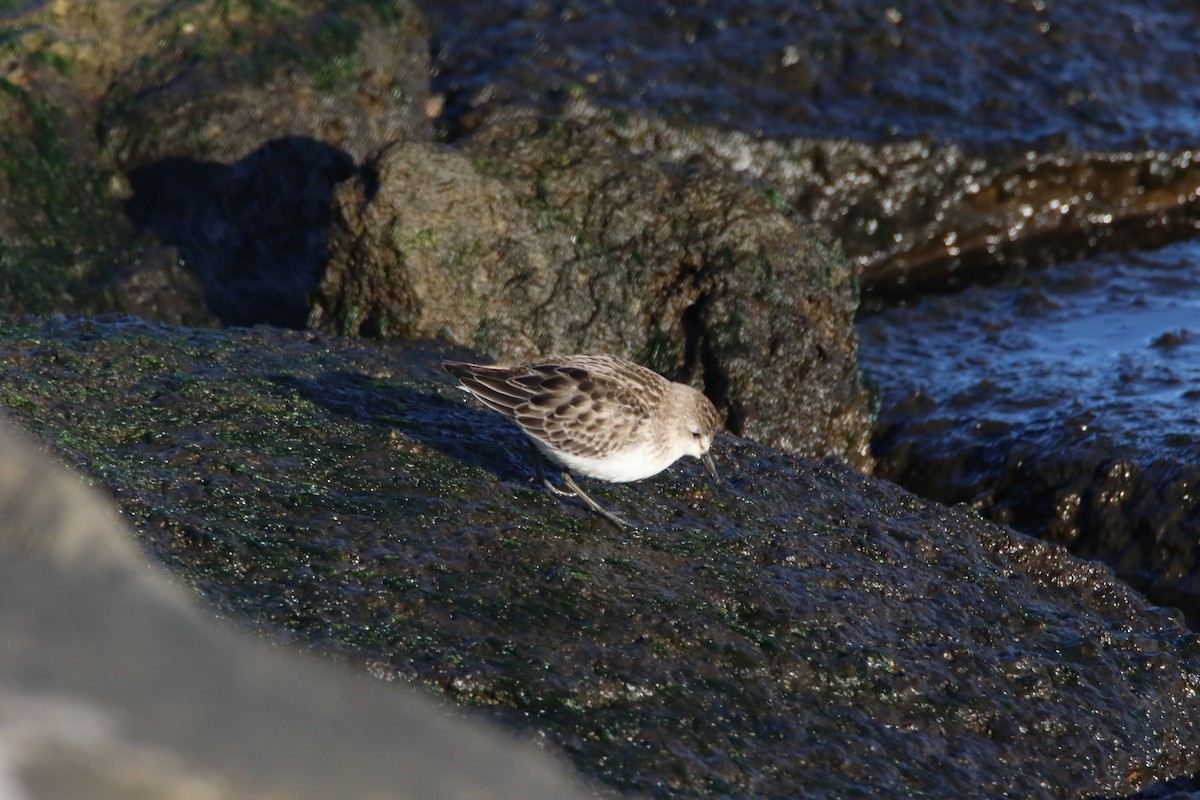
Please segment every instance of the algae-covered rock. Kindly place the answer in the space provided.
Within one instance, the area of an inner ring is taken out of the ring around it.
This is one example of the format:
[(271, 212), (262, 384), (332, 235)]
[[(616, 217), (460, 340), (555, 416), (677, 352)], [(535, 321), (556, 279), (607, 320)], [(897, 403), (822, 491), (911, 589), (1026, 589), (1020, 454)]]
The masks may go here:
[(327, 3), (314, 0), (289, 0), (285, 2), (165, 4), (157, 15), (126, 11), (130, 26), (166, 38), (170, 46), (152, 49), (153, 57), (130, 59), (123, 65), (116, 83), (104, 96), (100, 130), (107, 158), (127, 169), (181, 156), (227, 164), (240, 160), (270, 141), (285, 137), (305, 137), (324, 143), (360, 160), (396, 138), (429, 138), (428, 34), (422, 14), (407, 0)]
[(142, 553), (133, 534), (96, 492), (0, 422), (0, 690), (4, 768), (0, 792), (6, 799), (75, 798), (126, 800), (131, 797), (237, 799), (354, 797), (459, 800), (465, 797), (557, 800), (587, 796), (558, 764), (479, 719), (456, 719), (441, 705), (407, 688), (388, 686), (334, 665), (260, 641), (219, 624)]
[(339, 653), (380, 677), (414, 681), (558, 745), (587, 777), (630, 797), (1087, 797), (1124, 794), (1193, 770), (1200, 751), (1200, 642), (1175, 617), (1151, 606), (1103, 567), (960, 511), (943, 508), (829, 461), (817, 464), (731, 436), (719, 437), (714, 451), (729, 485), (716, 494), (692, 461), (633, 486), (587, 486), (603, 505), (643, 524), (639, 531), (615, 532), (587, 509), (536, 490), (522, 437), (508, 422), (469, 403), (440, 369), (440, 358), (470, 354), (434, 343), (376, 343), (264, 329), (230, 332), (180, 329), (128, 320), (4, 319), (0, 323), (0, 400), (12, 416), (113, 495), (142, 542), (227, 614)]
[[(146, 317), (198, 324), (216, 317), (226, 323), (303, 324), (308, 307), (292, 308), (316, 283), (312, 275), (324, 256), (319, 228), (330, 191), (320, 181), (346, 178), (328, 165), (360, 159), (392, 139), (429, 137), (428, 37), (422, 15), (405, 1), (327, 3), (310, 0), (244, 3), (215, 0), (193, 3), (59, 0), (25, 5), (7, 12), (0, 43), (0, 307), (8, 311), (134, 311)], [(304, 159), (254, 157), (279, 141), (310, 141)], [(188, 269), (208, 298), (173, 272)], [(163, 263), (164, 244), (179, 249), (174, 266)], [(281, 255), (277, 262), (263, 260), (252, 244)], [(222, 169), (237, 171), (236, 179), (213, 180)], [(299, 257), (294, 252), (305, 237), (315, 239)], [(164, 268), (148, 279), (147, 262)], [(265, 283), (267, 298), (253, 291)]]
[(404, 142), (386, 150), (363, 176), (338, 188), (328, 265), (315, 309), (314, 325), (327, 331), (406, 337), (441, 337), (483, 350), (503, 361), (528, 359), (555, 352), (606, 352), (627, 356), (703, 388), (728, 416), (727, 429), (811, 457), (833, 453), (861, 469), (870, 463), (865, 447), (870, 415), (854, 361), (855, 342), (851, 327), (857, 297), (847, 263), (835, 246), (760, 187), (718, 170), (678, 166), (630, 154), (600, 131), (560, 120), (527, 118), (509, 120), (479, 131), (459, 149)]
[(333, 199), (334, 217), (329, 243), (330, 257), (311, 322), (317, 328), (342, 334), (405, 338), (440, 337), (516, 353), (531, 353), (553, 344), (551, 327), (521, 326), (522, 316), (550, 305), (558, 282), (567, 272), (555, 251), (556, 241), (539, 235), (529, 213), (503, 181), (483, 175), (469, 157), (455, 148), (427, 143), (401, 141), (383, 151), (363, 175), (338, 186)]

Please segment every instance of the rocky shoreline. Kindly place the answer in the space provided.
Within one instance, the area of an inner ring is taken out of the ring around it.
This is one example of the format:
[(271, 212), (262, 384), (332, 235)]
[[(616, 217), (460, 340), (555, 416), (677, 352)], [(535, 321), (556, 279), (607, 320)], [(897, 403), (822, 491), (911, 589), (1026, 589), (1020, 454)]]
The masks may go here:
[[(1195, 639), (1179, 612), (1152, 607), (1111, 572), (1195, 621), (1194, 381), (1186, 363), (1197, 331), (1179, 325), (1149, 337), (1162, 369), (1124, 364), (1120, 383), (1080, 416), (1052, 366), (1033, 422), (1003, 416), (1028, 362), (985, 370), (1040, 327), (1090, 314), (1066, 278), (1026, 282), (1023, 269), (1194, 237), (1198, 178), (1185, 115), (1200, 82), (1200, 61), (1187, 38), (1197, 11), (1172, 0), (1141, 10), (959, 2), (882, 9), (869, 3), (737, 4), (641, 12), (606, 4), (342, 2), (194, 3), (28, 3), (0, 11), (0, 410), (110, 495), (147, 549), (238, 623), (340, 656), (384, 679), (415, 682), (559, 748), (594, 785), (629, 796), (1124, 795), (1197, 770)], [(435, 364), (469, 347), (471, 358), (520, 359), (553, 351), (613, 351), (705, 390), (729, 420), (719, 454), (736, 479), (715, 497), (686, 468), (634, 487), (600, 489), (607, 502), (648, 520), (650, 533), (616, 537), (534, 491), (519, 440), (463, 405)], [(1147, 450), (1134, 435), (1146, 414), (1119, 396), (1142, 383), (1173, 386), (1166, 447)], [(1079, 263), (1098, 297), (1128, 290), (1121, 260)], [(931, 500), (957, 503), (1050, 540), (1041, 542)], [(1139, 279), (1157, 274), (1159, 256), (1140, 256)], [(968, 391), (940, 392), (980, 368)]]

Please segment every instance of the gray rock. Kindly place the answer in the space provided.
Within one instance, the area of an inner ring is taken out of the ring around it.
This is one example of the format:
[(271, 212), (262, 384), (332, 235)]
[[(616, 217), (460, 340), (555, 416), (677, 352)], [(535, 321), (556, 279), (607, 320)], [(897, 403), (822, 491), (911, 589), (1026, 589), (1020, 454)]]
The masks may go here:
[(0, 796), (7, 800), (51, 798), (421, 798), (559, 798), (587, 796), (552, 759), (490, 725), (399, 686), (384, 685), (321, 659), (262, 641), (212, 620), (156, 565), (144, 558), (134, 537), (108, 505), (74, 475), (40, 455), (4, 423), (0, 425)]
[(478, 132), (459, 149), (407, 142), (388, 148), (363, 176), (338, 188), (326, 270), (312, 322), (324, 331), (409, 338), (440, 337), (479, 349), (502, 361), (522, 361), (551, 353), (604, 352), (630, 357), (703, 389), (726, 415), (729, 431), (806, 456), (837, 455), (855, 467), (868, 467), (869, 402), (856, 370), (852, 321), (857, 299), (848, 266), (835, 245), (757, 186), (720, 170), (675, 165), (633, 156), (600, 131), (571, 122), (525, 117), (504, 121)]

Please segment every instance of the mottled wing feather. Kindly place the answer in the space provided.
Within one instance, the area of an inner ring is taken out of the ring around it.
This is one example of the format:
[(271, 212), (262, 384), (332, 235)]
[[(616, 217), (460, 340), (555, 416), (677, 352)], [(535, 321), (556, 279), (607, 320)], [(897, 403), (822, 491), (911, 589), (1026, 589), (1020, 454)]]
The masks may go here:
[(639, 427), (647, 423), (651, 403), (662, 393), (663, 378), (630, 362), (621, 362), (619, 375), (608, 361), (572, 357), (572, 365), (548, 361), (517, 368), (489, 367), (449, 362), (446, 367), (466, 388), (488, 407), (514, 419), (527, 434), (561, 452), (584, 457), (596, 457), (611, 450), (613, 441), (634, 441)]
[(444, 362), (444, 366), (467, 390), (488, 407), (511, 418), (516, 417), (516, 407), (529, 399), (530, 393), (528, 389), (510, 383), (511, 369), (455, 362)]
[(646, 405), (640, 396), (627, 392), (621, 393), (613, 377), (597, 370), (546, 363), (531, 366), (542, 378), (538, 392), (518, 409), (517, 421), (527, 433), (559, 451), (576, 456), (597, 457), (611, 450), (613, 441), (629, 441), (647, 414)]
[(603, 387), (608, 381), (602, 378), (580, 384), (573, 381), (565, 387), (535, 397), (521, 409), (517, 421), (527, 432), (558, 450), (577, 456), (596, 457), (613, 450), (613, 442), (631, 441), (640, 423), (645, 417), (645, 408), (639, 403), (621, 404)]

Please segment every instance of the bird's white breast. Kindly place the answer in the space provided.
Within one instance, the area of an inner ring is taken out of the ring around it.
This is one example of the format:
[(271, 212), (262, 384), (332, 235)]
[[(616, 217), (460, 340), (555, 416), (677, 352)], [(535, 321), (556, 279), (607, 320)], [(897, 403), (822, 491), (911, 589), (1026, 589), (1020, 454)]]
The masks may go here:
[(634, 446), (617, 451), (601, 457), (588, 457), (554, 450), (544, 443), (534, 439), (539, 449), (548, 458), (579, 474), (610, 482), (627, 482), (640, 480), (655, 475), (668, 467), (679, 458), (679, 454), (666, 451), (647, 442), (641, 442)]

